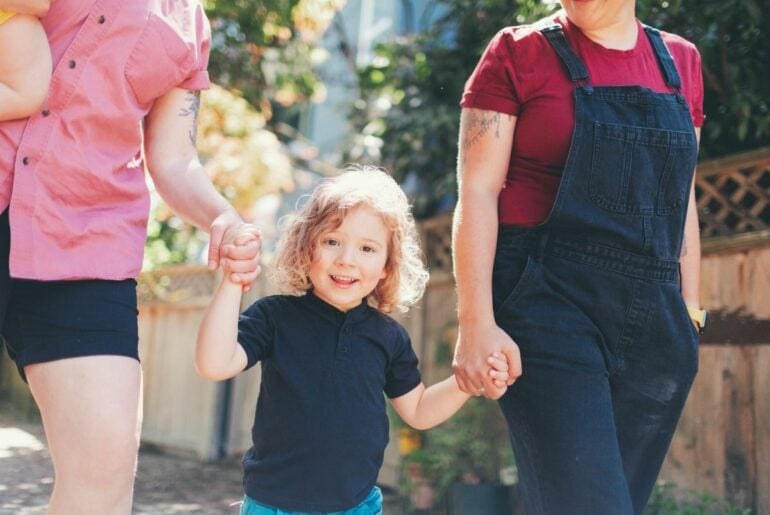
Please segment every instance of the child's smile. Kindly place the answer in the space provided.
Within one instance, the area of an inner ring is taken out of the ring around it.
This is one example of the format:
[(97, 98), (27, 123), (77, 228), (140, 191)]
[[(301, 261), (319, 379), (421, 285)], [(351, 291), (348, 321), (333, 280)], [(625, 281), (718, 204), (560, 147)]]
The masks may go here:
[(380, 216), (368, 205), (360, 205), (348, 212), (341, 225), (332, 231), (322, 234), (317, 244), (309, 273), (315, 295), (343, 312), (359, 305), (363, 299), (367, 297), (387, 274), (385, 267), (388, 257), (388, 246), (389, 234)]

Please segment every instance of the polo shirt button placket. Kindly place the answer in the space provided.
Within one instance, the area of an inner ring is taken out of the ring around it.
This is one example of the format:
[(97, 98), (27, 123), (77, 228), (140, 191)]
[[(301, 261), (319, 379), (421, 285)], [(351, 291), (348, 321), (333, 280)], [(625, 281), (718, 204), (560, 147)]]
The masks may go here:
[(343, 326), (341, 331), (343, 336), (340, 339), (339, 354), (347, 354), (348, 350), (348, 345), (345, 340), (350, 333), (350, 327), (346, 325)]

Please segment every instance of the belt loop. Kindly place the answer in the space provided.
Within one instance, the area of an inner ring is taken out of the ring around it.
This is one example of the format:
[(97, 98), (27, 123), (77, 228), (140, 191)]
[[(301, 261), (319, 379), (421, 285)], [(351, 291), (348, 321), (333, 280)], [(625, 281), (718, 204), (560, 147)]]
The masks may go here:
[(540, 236), (537, 242), (535, 257), (536, 261), (541, 262), (546, 250), (547, 246), (550, 236), (550, 232), (543, 232)]

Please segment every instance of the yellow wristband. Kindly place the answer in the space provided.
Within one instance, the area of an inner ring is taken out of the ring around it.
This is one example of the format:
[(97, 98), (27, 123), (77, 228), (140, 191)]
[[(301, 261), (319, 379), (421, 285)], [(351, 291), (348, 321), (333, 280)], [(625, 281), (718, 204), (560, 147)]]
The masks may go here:
[(696, 325), (699, 331), (701, 331), (705, 328), (707, 316), (707, 311), (697, 308), (688, 306), (687, 309), (689, 315), (692, 320)]

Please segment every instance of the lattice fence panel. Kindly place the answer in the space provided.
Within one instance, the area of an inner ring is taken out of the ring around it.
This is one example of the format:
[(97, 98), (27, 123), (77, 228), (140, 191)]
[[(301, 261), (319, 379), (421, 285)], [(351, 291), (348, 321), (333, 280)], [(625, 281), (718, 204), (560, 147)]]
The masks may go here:
[(728, 158), (709, 161), (699, 164), (695, 187), (702, 237), (724, 236), (763, 230), (770, 228), (770, 147), (734, 156)]

